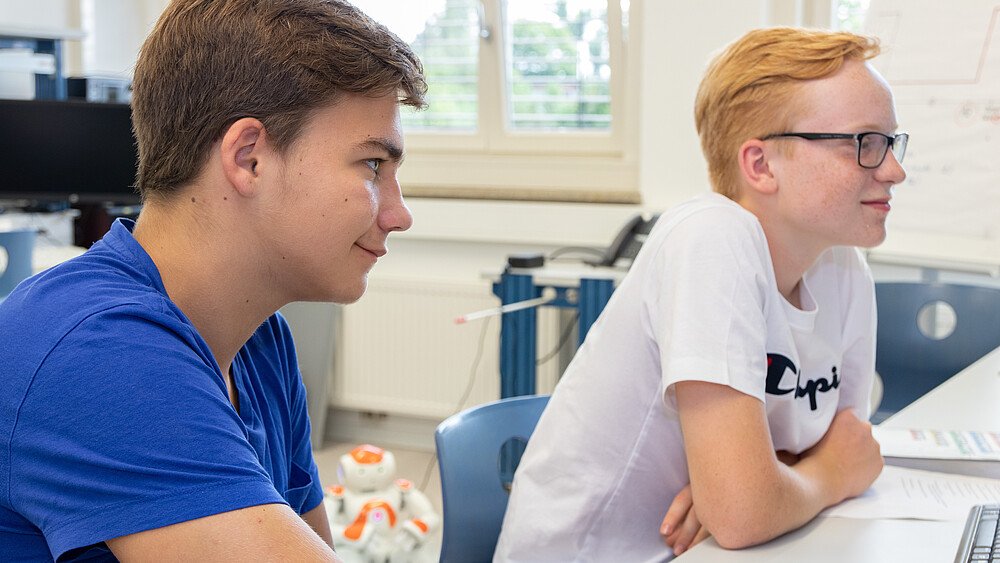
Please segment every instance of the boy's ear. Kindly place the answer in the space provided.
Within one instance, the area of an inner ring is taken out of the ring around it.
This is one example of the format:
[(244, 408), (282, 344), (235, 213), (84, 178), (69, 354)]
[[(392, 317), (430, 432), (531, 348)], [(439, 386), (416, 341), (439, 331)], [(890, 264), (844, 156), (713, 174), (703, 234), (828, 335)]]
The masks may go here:
[(224, 173), (228, 181), (239, 194), (252, 197), (256, 189), (261, 170), (261, 162), (269, 149), (263, 124), (255, 118), (241, 118), (228, 127), (223, 136), (220, 147)]
[(751, 189), (762, 194), (771, 194), (777, 191), (777, 183), (769, 156), (771, 154), (764, 142), (758, 139), (750, 139), (742, 144), (739, 150), (738, 157), (739, 166), (744, 180)]

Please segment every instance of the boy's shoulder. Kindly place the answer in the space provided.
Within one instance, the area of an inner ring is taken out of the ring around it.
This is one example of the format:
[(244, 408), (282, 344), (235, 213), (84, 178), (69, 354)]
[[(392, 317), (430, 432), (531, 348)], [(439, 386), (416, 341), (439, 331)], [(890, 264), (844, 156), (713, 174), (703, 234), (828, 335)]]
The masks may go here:
[(679, 235), (685, 238), (689, 243), (695, 241), (707, 244), (717, 244), (728, 240), (735, 243), (746, 244), (766, 243), (763, 229), (760, 222), (755, 215), (727, 197), (714, 192), (701, 194), (681, 203), (662, 214), (654, 228), (652, 237), (658, 233), (664, 237), (669, 234)]
[(672, 208), (663, 214), (667, 223), (672, 222), (678, 223), (696, 217), (698, 222), (706, 222), (731, 221), (744, 226), (760, 226), (760, 222), (755, 215), (736, 202), (716, 192), (705, 192), (689, 199)]

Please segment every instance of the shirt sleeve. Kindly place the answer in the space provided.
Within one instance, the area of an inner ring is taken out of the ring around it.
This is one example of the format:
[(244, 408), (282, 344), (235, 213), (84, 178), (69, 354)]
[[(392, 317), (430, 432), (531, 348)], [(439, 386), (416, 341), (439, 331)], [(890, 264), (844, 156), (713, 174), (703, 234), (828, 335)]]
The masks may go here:
[(19, 412), (13, 439), (18, 457), (12, 460), (12, 503), (45, 534), (55, 558), (66, 551), (124, 535), (249, 506), (283, 502), (248, 443), (243, 425), (228, 398), (225, 383), (206, 345), (183, 320), (123, 305), (87, 318), (66, 335), (39, 368)]
[(758, 224), (731, 209), (716, 207), (697, 212), (673, 228), (657, 249), (656, 264), (643, 292), (645, 311), (659, 349), (664, 392), (668, 407), (676, 408), (673, 385), (680, 381), (704, 381), (728, 386), (763, 401), (764, 391), (766, 325), (764, 311), (766, 306), (768, 275), (774, 278), (764, 235)]

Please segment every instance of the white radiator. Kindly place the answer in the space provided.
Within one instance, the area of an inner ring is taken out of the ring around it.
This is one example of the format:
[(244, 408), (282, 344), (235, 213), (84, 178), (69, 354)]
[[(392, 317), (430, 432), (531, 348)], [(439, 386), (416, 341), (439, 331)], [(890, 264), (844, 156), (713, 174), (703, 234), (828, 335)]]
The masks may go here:
[[(356, 303), (344, 307), (339, 341), (336, 347), (336, 369), (330, 391), (330, 404), (343, 409), (441, 419), (465, 408), (499, 398), (499, 348), (500, 316), (495, 316), (458, 325), (453, 320), (463, 314), (499, 306), (499, 299), (492, 294), (490, 282), (466, 283), (443, 282), (421, 279), (377, 279), (373, 277), (364, 297)], [(557, 309), (544, 307), (538, 310), (538, 354), (541, 358), (555, 348), (559, 338), (560, 316)], [(538, 367), (536, 385), (540, 393), (552, 392), (560, 370), (560, 359), (556, 357)]]

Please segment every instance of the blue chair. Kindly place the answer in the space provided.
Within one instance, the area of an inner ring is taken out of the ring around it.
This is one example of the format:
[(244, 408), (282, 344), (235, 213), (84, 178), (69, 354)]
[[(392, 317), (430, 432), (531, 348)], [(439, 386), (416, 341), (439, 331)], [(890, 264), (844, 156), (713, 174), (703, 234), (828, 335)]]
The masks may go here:
[(0, 259), (0, 302), (10, 294), (17, 285), (32, 274), (32, 259), (34, 243), (36, 235), (36, 230), (16, 230), (12, 231), (0, 232), (0, 251), (5, 254), (6, 260)]
[[(881, 403), (871, 419), (877, 423), (914, 401), (1000, 345), (1000, 288), (938, 283), (896, 282), (880, 282), (875, 284), (878, 315), (876, 354), (876, 370), (882, 379), (883, 393)], [(934, 335), (933, 327), (924, 326), (935, 323), (936, 302), (945, 302), (954, 312), (954, 329), (951, 333)]]
[(440, 562), (471, 563), (492, 561), (508, 500), (510, 484), (524, 447), (548, 401), (549, 396), (517, 396), (474, 407), (450, 417), (438, 426), (435, 437), (442, 487), (443, 515), (443, 535)]

